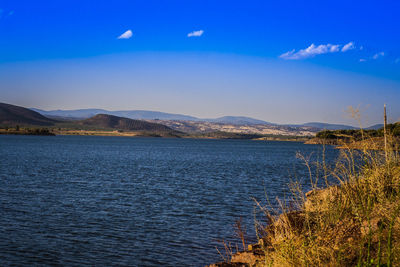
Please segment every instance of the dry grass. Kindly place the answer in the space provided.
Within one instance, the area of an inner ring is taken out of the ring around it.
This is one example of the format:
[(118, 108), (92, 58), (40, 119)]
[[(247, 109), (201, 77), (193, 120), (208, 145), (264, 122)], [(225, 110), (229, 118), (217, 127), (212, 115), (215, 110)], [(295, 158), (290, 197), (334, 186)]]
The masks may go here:
[[(305, 164), (309, 167), (312, 190), (305, 194), (298, 183), (291, 185), (292, 195), (289, 201), (281, 201), (279, 210), (261, 207), (267, 219), (267, 224), (257, 222), (257, 230), (264, 253), (264, 257), (255, 265), (260, 266), (400, 266), (400, 168), (398, 151), (393, 149), (396, 145), (393, 139), (388, 138), (390, 143), (386, 150), (370, 150), (371, 142), (376, 141), (365, 137), (362, 144), (361, 150), (354, 150), (351, 145), (343, 144), (344, 148), (334, 167), (330, 168), (323, 162), (315, 163), (317, 176), (310, 170), (314, 167), (303, 157)], [(326, 188), (318, 188), (319, 180), (325, 179)], [(336, 181), (336, 185), (329, 185), (328, 176)]]

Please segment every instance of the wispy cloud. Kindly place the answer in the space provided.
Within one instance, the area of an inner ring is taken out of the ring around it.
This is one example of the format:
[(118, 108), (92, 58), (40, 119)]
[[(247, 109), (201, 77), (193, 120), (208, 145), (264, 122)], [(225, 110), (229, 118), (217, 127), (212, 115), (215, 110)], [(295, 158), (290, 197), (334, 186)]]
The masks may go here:
[(128, 30), (122, 34), (117, 38), (119, 39), (129, 39), (131, 38), (133, 34), (131, 30)]
[(372, 56), (372, 59), (376, 60), (377, 59), (386, 55), (385, 54), (384, 52), (380, 52), (375, 54)]
[(199, 31), (194, 31), (187, 34), (187, 37), (199, 37), (203, 35), (204, 31), (202, 30), (197, 30)]
[(398, 64), (396, 63), (400, 63), (400, 58), (396, 58), (398, 59), (395, 59), (395, 63)]
[(362, 59), (364, 58), (360, 59), (359, 58), (359, 62), (366, 62), (366, 59)]
[(289, 60), (293, 60), (309, 58), (314, 56), (323, 54), (339, 52), (340, 50), (340, 45), (326, 44), (322, 44), (317, 46), (313, 44), (310, 45), (310, 46), (304, 49), (302, 49), (296, 52), (296, 50), (294, 49), (283, 54), (279, 56), (281, 58)]
[(350, 42), (348, 43), (342, 47), (341, 51), (344, 52), (355, 49), (355, 47), (354, 42)]

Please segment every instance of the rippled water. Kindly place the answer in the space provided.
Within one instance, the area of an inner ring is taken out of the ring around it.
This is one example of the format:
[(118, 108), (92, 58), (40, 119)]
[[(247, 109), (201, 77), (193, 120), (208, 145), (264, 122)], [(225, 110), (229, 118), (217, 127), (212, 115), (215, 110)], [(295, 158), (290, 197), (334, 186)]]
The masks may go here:
[[(215, 249), (221, 239), (233, 241), (235, 219), (242, 217), (251, 237), (254, 205), (252, 197), (263, 200), (266, 192), (270, 197), (283, 197), (290, 179), (296, 178), (307, 183), (305, 166), (295, 156), (298, 151), (306, 155), (321, 150), (320, 146), (291, 142), (276, 142), (233, 140), (210, 140), (70, 136), (43, 137), (35, 136), (0, 136), (0, 265), (119, 265), (142, 266), (200, 266), (222, 260)], [(328, 147), (327, 154), (329, 160), (337, 153)]]

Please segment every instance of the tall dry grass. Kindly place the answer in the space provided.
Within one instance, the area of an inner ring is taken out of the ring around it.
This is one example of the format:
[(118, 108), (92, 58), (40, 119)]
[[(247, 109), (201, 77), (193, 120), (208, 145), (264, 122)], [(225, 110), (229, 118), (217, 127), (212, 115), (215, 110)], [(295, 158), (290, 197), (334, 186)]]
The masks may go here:
[[(333, 167), (328, 166), (323, 158), (321, 162), (311, 163), (303, 156), (299, 155), (309, 169), (310, 181), (312, 190), (305, 194), (299, 183), (292, 183), (291, 188), (292, 195), (289, 199), (279, 201), (280, 208), (263, 207), (257, 202), (265, 216), (267, 222), (256, 221), (256, 231), (265, 256), (256, 264), (260, 266), (400, 266), (400, 165), (398, 148), (398, 142), (387, 133), (387, 145), (384, 150), (372, 149), (380, 141), (365, 135), (362, 142), (343, 143), (339, 158)], [(326, 186), (321, 188), (321, 179)]]

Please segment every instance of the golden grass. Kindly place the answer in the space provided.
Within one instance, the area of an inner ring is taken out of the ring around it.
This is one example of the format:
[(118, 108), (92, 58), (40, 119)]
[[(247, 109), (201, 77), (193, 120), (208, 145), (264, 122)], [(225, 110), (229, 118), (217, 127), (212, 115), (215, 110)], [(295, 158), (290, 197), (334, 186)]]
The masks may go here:
[[(309, 167), (312, 190), (305, 194), (298, 183), (294, 183), (291, 187), (292, 195), (290, 201), (281, 202), (280, 208), (276, 210), (269, 208), (261, 207), (267, 219), (267, 225), (257, 221), (257, 229), (264, 254), (254, 266), (400, 266), (400, 167), (398, 150), (394, 149), (398, 144), (394, 144), (392, 139), (386, 151), (369, 149), (375, 144), (368, 143), (368, 138), (365, 138), (361, 150), (355, 150), (350, 146), (343, 145), (340, 156), (333, 168), (328, 168), (324, 162), (315, 164), (319, 169), (317, 177), (311, 174), (312, 165), (305, 160), (305, 164)], [(319, 179), (326, 179), (327, 187), (320, 189), (317, 185)], [(337, 185), (328, 186), (328, 177), (335, 178)]]

